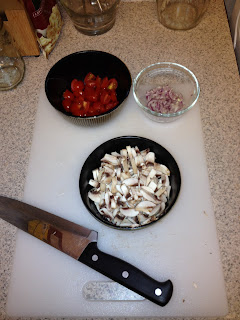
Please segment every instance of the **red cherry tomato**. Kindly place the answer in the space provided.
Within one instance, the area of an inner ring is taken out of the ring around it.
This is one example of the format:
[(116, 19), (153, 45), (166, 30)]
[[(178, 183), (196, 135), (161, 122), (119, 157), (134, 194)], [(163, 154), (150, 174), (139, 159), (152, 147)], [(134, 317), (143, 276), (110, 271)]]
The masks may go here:
[(86, 86), (92, 88), (96, 88), (96, 81), (94, 80), (89, 80), (85, 82)]
[(116, 89), (118, 85), (118, 83), (116, 79), (114, 78), (113, 78), (109, 80), (107, 88), (109, 90), (116, 90)]
[(117, 91), (113, 90), (110, 92), (111, 100), (112, 102), (116, 102), (117, 101), (117, 97), (116, 92)]
[(77, 96), (74, 98), (75, 103), (76, 102), (80, 102), (84, 101), (84, 94), (81, 95)]
[(80, 109), (82, 105), (82, 103), (77, 102), (73, 102), (70, 108), (70, 112), (74, 115), (76, 116), (80, 116), (81, 114)]
[(93, 73), (89, 72), (85, 77), (84, 80), (85, 85), (87, 82), (88, 82), (96, 79), (95, 75)]
[(62, 102), (62, 106), (64, 107), (65, 111), (69, 112), (70, 111), (70, 107), (72, 103), (72, 100), (68, 98), (64, 99)]
[(85, 96), (85, 100), (92, 102), (94, 102), (98, 101), (99, 95), (98, 91), (93, 88), (87, 87), (86, 85), (84, 92)]
[(102, 80), (98, 75), (96, 78), (96, 88), (100, 88), (99, 89), (101, 88)]
[(91, 103), (87, 112), (87, 116), (92, 116), (96, 115), (96, 113), (95, 109), (94, 109), (92, 104)]
[(108, 85), (109, 82), (108, 77), (104, 77), (102, 81), (101, 86), (102, 89), (106, 89)]
[(67, 89), (63, 94), (64, 99), (69, 99), (73, 101), (74, 99), (74, 95), (71, 91)]
[(77, 90), (73, 92), (73, 95), (76, 97), (84, 97), (84, 91), (82, 90)]
[(98, 102), (94, 102), (92, 107), (94, 110), (95, 114), (101, 114), (105, 112), (106, 110), (103, 104), (99, 101)]
[(104, 91), (101, 92), (100, 100), (103, 105), (104, 103), (104, 105), (109, 103), (111, 101), (111, 97), (109, 93), (108, 92), (104, 90)]
[(73, 79), (71, 83), (71, 88), (72, 92), (76, 91), (80, 91), (83, 90), (84, 87), (84, 83), (83, 82), (76, 79)]
[(84, 101), (83, 100), (82, 107), (85, 111), (86, 112), (87, 112), (90, 106), (90, 102), (88, 101)]
[(119, 102), (111, 102), (105, 105), (106, 110), (110, 110), (114, 108), (117, 104)]

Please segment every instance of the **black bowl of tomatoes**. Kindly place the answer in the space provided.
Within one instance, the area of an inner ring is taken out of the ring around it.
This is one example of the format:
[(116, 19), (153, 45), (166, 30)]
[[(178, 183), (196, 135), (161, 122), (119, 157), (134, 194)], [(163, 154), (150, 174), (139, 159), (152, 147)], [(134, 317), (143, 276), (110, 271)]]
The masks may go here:
[(130, 73), (127, 67), (118, 57), (106, 52), (88, 50), (90, 51), (82, 51), (71, 54), (58, 61), (50, 70), (47, 75), (45, 83), (45, 89), (46, 95), (51, 105), (57, 110), (69, 118), (82, 121), (97, 120), (102, 120), (107, 118), (115, 112), (128, 96), (131, 88), (132, 81)]

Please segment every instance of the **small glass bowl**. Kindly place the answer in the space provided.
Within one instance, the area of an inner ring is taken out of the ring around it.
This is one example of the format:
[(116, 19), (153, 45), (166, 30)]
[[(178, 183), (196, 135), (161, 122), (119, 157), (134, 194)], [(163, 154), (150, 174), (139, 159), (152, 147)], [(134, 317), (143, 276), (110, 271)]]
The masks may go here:
[[(167, 62), (160, 62), (151, 65), (147, 67), (140, 72), (135, 79), (133, 83), (133, 94), (136, 101), (138, 105), (145, 114), (149, 118), (154, 121), (161, 122), (171, 122), (181, 117), (192, 108), (196, 103), (198, 99), (200, 93), (200, 89), (197, 78), (195, 76), (190, 70), (183, 66), (175, 63)], [(167, 86), (173, 89), (174, 93), (181, 94), (183, 98), (184, 108), (174, 113), (161, 113), (150, 110), (147, 106), (146, 92), (151, 89)]]

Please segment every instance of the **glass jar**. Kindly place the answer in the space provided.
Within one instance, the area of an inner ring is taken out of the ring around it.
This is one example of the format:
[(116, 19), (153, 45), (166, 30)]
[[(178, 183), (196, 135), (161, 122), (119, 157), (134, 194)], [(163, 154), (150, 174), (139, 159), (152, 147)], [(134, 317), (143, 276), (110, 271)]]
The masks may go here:
[(84, 34), (92, 36), (102, 34), (106, 32), (112, 28), (115, 22), (117, 8), (120, 0), (60, 0), (62, 5), (70, 17), (76, 29)]
[(200, 21), (202, 17), (206, 11), (209, 4), (210, 0), (157, 0), (157, 8), (158, 18), (161, 24), (168, 28), (176, 30), (187, 30), (195, 27)]
[(0, 16), (0, 90), (8, 90), (13, 88), (20, 83), (23, 77), (25, 68), (23, 60), (20, 55), (17, 49), (14, 45), (13, 41), (11, 37), (5, 28), (2, 20)]

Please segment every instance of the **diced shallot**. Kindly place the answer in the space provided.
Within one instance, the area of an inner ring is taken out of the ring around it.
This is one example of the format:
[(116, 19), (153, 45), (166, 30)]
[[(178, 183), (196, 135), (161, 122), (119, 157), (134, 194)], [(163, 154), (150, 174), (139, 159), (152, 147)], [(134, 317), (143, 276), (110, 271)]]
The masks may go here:
[(147, 107), (151, 110), (160, 113), (164, 114), (175, 113), (181, 110), (185, 107), (182, 94), (180, 93), (175, 92), (170, 86), (166, 85), (167, 86), (158, 87), (150, 90), (146, 92)]

